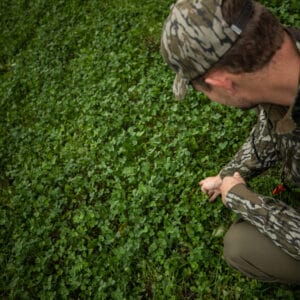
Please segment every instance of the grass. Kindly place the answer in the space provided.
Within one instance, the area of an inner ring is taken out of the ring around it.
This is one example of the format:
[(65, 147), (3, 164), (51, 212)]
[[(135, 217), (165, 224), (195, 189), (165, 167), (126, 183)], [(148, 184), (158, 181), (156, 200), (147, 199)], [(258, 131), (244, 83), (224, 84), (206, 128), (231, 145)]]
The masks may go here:
[[(0, 53), (0, 195), (1, 257), (0, 294), (3, 299), (272, 299), (298, 299), (300, 294), (299, 288), (258, 282), (244, 277), (227, 266), (222, 257), (222, 239), (224, 232), (235, 218), (221, 203), (209, 204), (196, 183), (204, 177), (215, 174), (231, 157), (246, 137), (255, 118), (254, 114), (220, 106), (192, 92), (185, 102), (177, 102), (171, 94), (172, 74), (163, 63), (159, 53), (159, 39), (162, 26), (172, 1), (138, 1), (134, 0), (98, 1), (47, 1), (3, 0), (0, 5), (1, 46)], [(299, 24), (296, 11), (286, 0), (278, 6), (269, 0), (268, 5), (284, 21), (290, 24)], [(271, 173), (252, 182), (253, 187), (266, 194), (271, 194), (270, 184), (277, 183), (277, 178)]]

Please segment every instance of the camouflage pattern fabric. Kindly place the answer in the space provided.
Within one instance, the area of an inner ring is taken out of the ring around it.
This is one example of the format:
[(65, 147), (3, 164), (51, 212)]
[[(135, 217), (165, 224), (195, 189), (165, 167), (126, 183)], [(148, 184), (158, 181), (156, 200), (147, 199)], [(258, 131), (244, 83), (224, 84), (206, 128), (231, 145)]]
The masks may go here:
[(171, 12), (164, 25), (161, 40), (161, 53), (165, 61), (176, 73), (176, 77), (173, 86), (173, 91), (176, 97), (180, 99), (184, 97), (187, 90), (187, 85), (190, 81), (202, 75), (212, 67), (232, 46), (239, 36), (234, 26), (229, 26), (223, 18), (221, 10), (222, 0), (198, 1), (200, 0), (178, 0), (175, 5), (171, 8)]
[(283, 107), (275, 105), (258, 105), (258, 112), (259, 110), (258, 120), (251, 132), (249, 137), (237, 153), (229, 164), (222, 168), (220, 175), (222, 178), (228, 175), (231, 175), (238, 170), (244, 179), (248, 180), (263, 172), (265, 170), (273, 166), (280, 161), (282, 162), (283, 176), (287, 182), (300, 186), (300, 135), (295, 135), (295, 132), (300, 128), (296, 128), (294, 132), (283, 135), (280, 135), (275, 132), (274, 127), (276, 123), (276, 117), (282, 116), (286, 109)]
[[(293, 208), (278, 200), (276, 200), (270, 197), (264, 197), (253, 193), (253, 197), (257, 197), (256, 201), (250, 201), (244, 197), (246, 186), (242, 185), (243, 186), (235, 186), (228, 194), (226, 198), (226, 206), (234, 211), (245, 220), (256, 226), (256, 227), (261, 233), (266, 235), (271, 238), (275, 245), (281, 247), (284, 251), (295, 259), (300, 260), (300, 214)], [(249, 190), (245, 193), (252, 193)]]
[[(283, 174), (284, 179), (297, 186), (300, 186), (300, 131), (298, 115), (297, 113), (300, 109), (300, 85), (299, 92), (294, 104), (289, 109), (276, 105), (260, 105), (258, 108), (258, 120), (248, 139), (231, 161), (221, 170), (220, 174), (223, 179), (227, 175), (233, 175), (235, 171), (239, 171), (243, 177), (247, 180), (257, 175), (266, 169), (278, 162), (282, 162)], [(238, 214), (245, 220), (257, 227), (260, 232), (271, 238), (274, 243), (295, 259), (300, 260), (300, 212), (278, 200), (257, 194), (248, 190), (245, 185), (239, 185), (232, 188), (226, 197), (226, 205)], [(300, 56), (300, 44), (296, 39), (295, 43), (298, 48)], [(298, 29), (296, 37), (300, 41), (299, 31)], [(281, 124), (280, 128), (276, 125)]]
[(262, 104), (258, 108), (259, 114), (257, 123), (252, 130), (249, 137), (238, 152), (236, 154), (230, 163), (228, 164), (221, 170), (220, 175), (222, 178), (228, 175), (232, 176), (237, 169), (244, 179), (248, 180), (274, 165), (280, 158), (280, 154), (277, 150), (276, 144), (277, 140), (275, 135), (270, 135), (270, 125), (268, 122), (268, 112)]

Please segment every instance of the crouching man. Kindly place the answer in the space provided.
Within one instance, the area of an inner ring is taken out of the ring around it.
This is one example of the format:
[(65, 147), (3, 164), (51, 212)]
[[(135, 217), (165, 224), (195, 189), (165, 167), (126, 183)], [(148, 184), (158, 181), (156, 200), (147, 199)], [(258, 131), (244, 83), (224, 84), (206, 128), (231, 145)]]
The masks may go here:
[(238, 214), (241, 218), (231, 226), (224, 239), (224, 256), (228, 264), (250, 277), (263, 281), (300, 284), (300, 213), (292, 207), (270, 197), (260, 195), (248, 189), (245, 182), (279, 162), (282, 164), (282, 178), (289, 183), (300, 186), (300, 91), (299, 87), (300, 65), (300, 30), (295, 28), (284, 28), (269, 10), (259, 3), (248, 0), (179, 0), (172, 8), (164, 26), (161, 39), (161, 52), (165, 61), (176, 74), (173, 89), (175, 96), (180, 99), (184, 98), (189, 86), (205, 94), (213, 101), (243, 109), (256, 108), (259, 117), (249, 137), (233, 158), (216, 176), (205, 178), (199, 182), (202, 191), (213, 201), (220, 195), (225, 206)]

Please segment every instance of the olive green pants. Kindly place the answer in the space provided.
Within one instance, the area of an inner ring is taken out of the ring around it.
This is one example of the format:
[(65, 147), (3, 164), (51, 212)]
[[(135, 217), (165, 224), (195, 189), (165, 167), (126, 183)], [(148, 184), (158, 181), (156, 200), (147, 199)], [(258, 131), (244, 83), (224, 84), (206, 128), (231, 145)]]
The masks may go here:
[(300, 261), (293, 258), (287, 254), (274, 244), (270, 239), (259, 232), (256, 227), (245, 221), (239, 220), (230, 227), (224, 238), (224, 255), (225, 259), (229, 265), (246, 275), (261, 281), (270, 282), (276, 282), (292, 284), (300, 284)]

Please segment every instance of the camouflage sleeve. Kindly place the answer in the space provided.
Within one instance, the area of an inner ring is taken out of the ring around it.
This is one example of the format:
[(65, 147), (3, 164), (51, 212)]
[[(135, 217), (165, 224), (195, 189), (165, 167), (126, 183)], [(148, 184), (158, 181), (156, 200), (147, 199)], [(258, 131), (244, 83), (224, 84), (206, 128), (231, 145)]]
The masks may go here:
[(219, 174), (223, 178), (226, 176), (232, 176), (236, 170), (238, 171), (244, 179), (248, 180), (253, 177), (259, 174), (263, 171), (274, 165), (280, 158), (279, 152), (276, 149), (276, 139), (275, 135), (271, 133), (270, 124), (269, 125), (267, 114), (265, 110), (261, 108), (258, 116), (258, 120), (256, 124), (252, 130), (248, 139), (247, 140), (229, 163), (223, 167)]
[(238, 184), (230, 190), (226, 197), (226, 206), (231, 209), (239, 215), (245, 220), (256, 226), (261, 233), (267, 236), (278, 246), (284, 251), (294, 258), (300, 261), (300, 213), (293, 208), (278, 200), (268, 197), (259, 195), (251, 191), (243, 184)]

